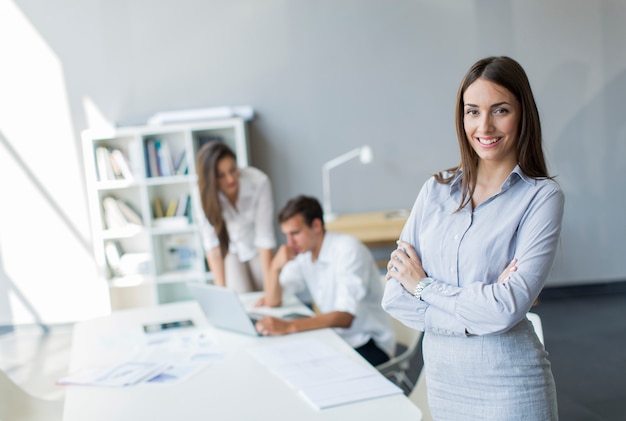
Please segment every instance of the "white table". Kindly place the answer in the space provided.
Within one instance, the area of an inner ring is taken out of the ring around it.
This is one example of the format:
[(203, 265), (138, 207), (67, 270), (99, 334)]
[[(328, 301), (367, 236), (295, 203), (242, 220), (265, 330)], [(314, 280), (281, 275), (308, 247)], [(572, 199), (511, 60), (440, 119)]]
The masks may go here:
[(318, 410), (304, 399), (284, 381), (253, 357), (247, 349), (264, 344), (296, 340), (303, 337), (315, 337), (339, 351), (367, 363), (330, 328), (279, 337), (251, 337), (211, 328), (196, 302), (181, 302), (153, 307), (119, 311), (109, 316), (75, 324), (70, 371), (97, 365), (112, 364), (130, 353), (143, 336), (142, 325), (150, 323), (187, 319), (192, 319), (197, 327), (211, 329), (219, 343), (229, 350), (224, 360), (213, 362), (199, 373), (177, 384), (167, 385), (142, 384), (121, 388), (111, 388), (87, 386), (66, 386), (64, 421), (183, 420), (187, 421), (202, 420), (364, 420), (379, 421), (385, 419), (420, 420), (422, 412), (402, 394)]

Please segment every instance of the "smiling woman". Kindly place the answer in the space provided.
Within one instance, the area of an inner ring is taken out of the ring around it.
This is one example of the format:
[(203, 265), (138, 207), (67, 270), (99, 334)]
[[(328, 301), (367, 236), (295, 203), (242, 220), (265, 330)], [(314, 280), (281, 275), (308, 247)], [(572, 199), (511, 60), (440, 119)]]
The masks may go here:
[(462, 157), (460, 166), (439, 173), (426, 182), (419, 194), (401, 236), (398, 249), (393, 252), (389, 262), (383, 308), (405, 324), (423, 332), (423, 353), (429, 405), (434, 419), (473, 420), (477, 419), (510, 420), (525, 419), (557, 420), (555, 385), (547, 355), (526, 315), (544, 286), (555, 257), (560, 234), (564, 200), (560, 187), (548, 176), (543, 156), (538, 113), (526, 75), (518, 63), (507, 57), (489, 57), (478, 62), (470, 68), (459, 88), (456, 115), (458, 140)]
[(464, 93), (464, 108), (465, 112), (463, 122), (467, 141), (479, 159), (478, 165), (485, 171), (494, 171), (498, 173), (491, 177), (483, 177), (476, 180), (472, 197), (472, 204), (474, 208), (497, 192), (505, 179), (517, 164), (516, 143), (517, 145), (520, 120), (520, 109), (519, 102), (511, 92), (490, 81), (481, 78), (472, 83)]

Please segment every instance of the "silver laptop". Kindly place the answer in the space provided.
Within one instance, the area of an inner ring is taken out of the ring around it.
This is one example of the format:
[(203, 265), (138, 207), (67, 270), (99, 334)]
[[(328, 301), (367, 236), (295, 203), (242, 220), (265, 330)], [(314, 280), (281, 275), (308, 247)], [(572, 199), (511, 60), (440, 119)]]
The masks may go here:
[(186, 283), (192, 295), (197, 301), (202, 309), (208, 321), (214, 326), (218, 328), (249, 335), (258, 336), (259, 334), (256, 330), (254, 324), (259, 317), (248, 313), (234, 290), (227, 288), (213, 285), (196, 283)]

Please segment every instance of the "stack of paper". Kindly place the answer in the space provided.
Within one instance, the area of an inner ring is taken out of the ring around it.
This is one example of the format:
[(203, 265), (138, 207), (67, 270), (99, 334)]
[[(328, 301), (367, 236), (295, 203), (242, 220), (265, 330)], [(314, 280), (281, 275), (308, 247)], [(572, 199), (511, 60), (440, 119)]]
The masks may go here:
[(64, 385), (82, 385), (116, 387), (121, 387), (144, 383), (158, 383), (163, 384), (180, 382), (199, 372), (212, 362), (221, 360), (225, 357), (225, 353), (215, 342), (211, 332), (194, 329), (167, 331), (146, 334), (146, 344), (126, 360), (108, 367), (87, 367), (57, 380), (57, 384)]
[(165, 363), (151, 362), (127, 361), (108, 369), (86, 369), (62, 378), (57, 381), (57, 384), (64, 385), (86, 385), (116, 387), (128, 386), (149, 380), (166, 370), (169, 365)]
[(254, 348), (249, 350), (255, 357), (297, 390), (311, 403), (317, 408), (321, 409), (369, 399), (403, 393), (401, 389), (391, 382), (372, 367), (361, 363), (352, 357), (341, 354), (329, 346), (318, 340), (308, 338)]

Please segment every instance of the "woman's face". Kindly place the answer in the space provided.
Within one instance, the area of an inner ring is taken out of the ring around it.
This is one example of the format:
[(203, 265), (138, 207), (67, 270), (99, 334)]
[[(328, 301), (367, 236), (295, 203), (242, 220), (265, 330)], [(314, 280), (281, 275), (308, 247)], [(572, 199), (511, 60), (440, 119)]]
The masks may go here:
[(237, 197), (239, 185), (239, 174), (236, 161), (232, 157), (228, 156), (218, 160), (216, 171), (216, 176), (219, 190), (229, 198), (232, 199)]
[(464, 110), (464, 116), (463, 121), (467, 140), (481, 160), (496, 163), (506, 163), (515, 165), (517, 161), (516, 148), (521, 117), (521, 106), (513, 94), (505, 88), (492, 82), (479, 78), (470, 85), (463, 94)]

